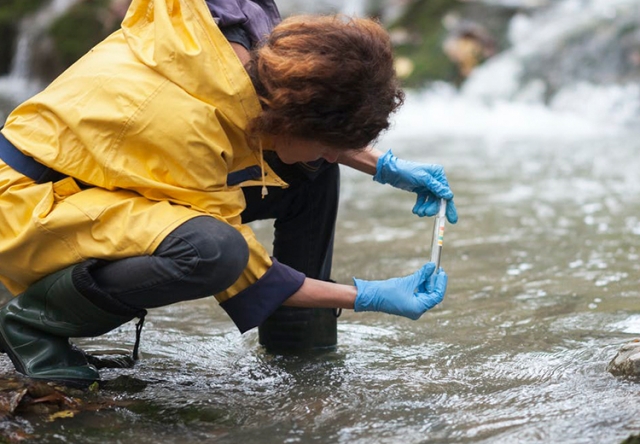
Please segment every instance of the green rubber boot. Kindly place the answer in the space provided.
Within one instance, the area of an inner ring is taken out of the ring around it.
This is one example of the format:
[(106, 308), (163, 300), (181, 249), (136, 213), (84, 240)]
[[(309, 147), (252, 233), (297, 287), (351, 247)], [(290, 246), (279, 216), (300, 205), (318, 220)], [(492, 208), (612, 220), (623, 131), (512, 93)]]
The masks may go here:
[(69, 337), (85, 337), (98, 336), (110, 331), (136, 317), (143, 317), (146, 312), (142, 310), (135, 310), (122, 304), (97, 288), (88, 270), (99, 261), (91, 261), (72, 266), (48, 276), (35, 283), (23, 293), (13, 299), (0, 310), (0, 349), (8, 354), (17, 371), (35, 379), (54, 380), (77, 385), (87, 385), (100, 378), (98, 371), (94, 366), (88, 363), (85, 354), (69, 342)]

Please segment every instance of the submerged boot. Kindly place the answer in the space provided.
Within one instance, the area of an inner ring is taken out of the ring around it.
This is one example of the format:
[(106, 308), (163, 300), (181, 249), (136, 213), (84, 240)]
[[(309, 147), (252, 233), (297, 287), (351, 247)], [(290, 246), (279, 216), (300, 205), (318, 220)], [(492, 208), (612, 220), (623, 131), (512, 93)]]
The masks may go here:
[(13, 299), (0, 310), (0, 349), (7, 353), (17, 371), (35, 379), (55, 380), (74, 384), (85, 385), (99, 379), (99, 374), (95, 367), (87, 362), (85, 354), (68, 342), (70, 337), (85, 337), (98, 336), (110, 331), (136, 317), (144, 318), (146, 311), (126, 306), (98, 288), (88, 271), (100, 262), (94, 260), (90, 260), (83, 263), (69, 267), (46, 277), (35, 283), (23, 293)]

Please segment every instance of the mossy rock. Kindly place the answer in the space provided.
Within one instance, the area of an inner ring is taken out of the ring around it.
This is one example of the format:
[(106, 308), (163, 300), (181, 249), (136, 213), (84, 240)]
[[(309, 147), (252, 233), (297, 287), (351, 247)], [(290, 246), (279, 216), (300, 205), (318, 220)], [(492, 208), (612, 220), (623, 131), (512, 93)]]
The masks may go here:
[(410, 58), (414, 64), (414, 71), (403, 81), (408, 86), (417, 86), (424, 81), (441, 79), (448, 80), (455, 76), (455, 66), (445, 55), (442, 50), (442, 45), (447, 33), (442, 23), (442, 17), (456, 7), (457, 2), (453, 0), (420, 0), (411, 4), (400, 18), (389, 27), (391, 31), (402, 29), (407, 33), (408, 37), (407, 41), (396, 46), (395, 51), (397, 56)]
[(630, 342), (622, 346), (618, 352), (608, 364), (607, 369), (612, 375), (638, 379), (640, 376), (640, 339), (635, 339)]
[(443, 22), (443, 18), (449, 14), (456, 15), (462, 19), (471, 21), (484, 27), (495, 38), (498, 49), (506, 46), (505, 36), (510, 18), (515, 14), (516, 10), (508, 7), (471, 3), (462, 3), (457, 0), (417, 0), (410, 5), (399, 19), (389, 25), (391, 33), (401, 31), (408, 36), (404, 42), (396, 43), (395, 52), (397, 56), (410, 59), (413, 63), (413, 70), (409, 76), (404, 79), (405, 86), (412, 87), (420, 86), (429, 81), (442, 80), (454, 83), (459, 83), (463, 80), (456, 66), (445, 54), (443, 50), (443, 44), (449, 33)]

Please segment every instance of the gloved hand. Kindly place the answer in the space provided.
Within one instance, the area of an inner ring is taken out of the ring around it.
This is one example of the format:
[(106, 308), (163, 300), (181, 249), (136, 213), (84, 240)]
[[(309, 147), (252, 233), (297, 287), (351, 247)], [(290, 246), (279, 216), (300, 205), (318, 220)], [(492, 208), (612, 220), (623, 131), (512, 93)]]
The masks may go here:
[(412, 212), (420, 217), (427, 216), (433, 216), (438, 213), (440, 197), (447, 200), (446, 216), (448, 221), (454, 225), (459, 218), (453, 201), (453, 194), (450, 188), (442, 166), (433, 164), (422, 164), (403, 160), (398, 158), (389, 150), (378, 159), (376, 174), (372, 177), (376, 181), (383, 184), (389, 184), (397, 188), (417, 193), (417, 200)]
[(422, 314), (442, 301), (445, 293), (448, 279), (446, 274), (442, 269), (434, 275), (435, 264), (430, 262), (411, 275), (403, 277), (379, 281), (367, 281), (354, 278), (357, 291), (354, 308), (356, 312), (367, 311), (375, 311), (402, 316), (417, 320)]

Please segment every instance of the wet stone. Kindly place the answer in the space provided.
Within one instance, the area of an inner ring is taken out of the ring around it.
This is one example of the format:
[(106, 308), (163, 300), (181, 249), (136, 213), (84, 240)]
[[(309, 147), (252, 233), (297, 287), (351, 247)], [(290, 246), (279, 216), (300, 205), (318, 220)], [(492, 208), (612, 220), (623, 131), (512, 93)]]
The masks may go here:
[(609, 364), (607, 369), (612, 375), (617, 376), (640, 378), (640, 339), (636, 339), (631, 342), (623, 346)]
[(123, 392), (134, 393), (142, 391), (146, 388), (148, 384), (146, 381), (133, 377), (125, 375), (121, 375), (114, 379), (106, 381), (101, 384), (101, 388), (105, 390), (119, 392)]

